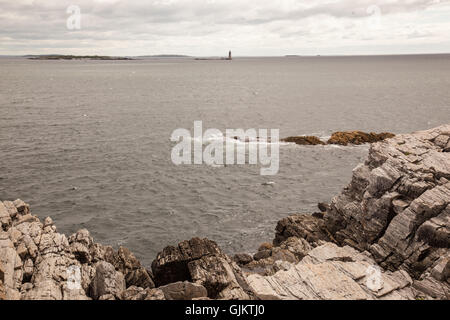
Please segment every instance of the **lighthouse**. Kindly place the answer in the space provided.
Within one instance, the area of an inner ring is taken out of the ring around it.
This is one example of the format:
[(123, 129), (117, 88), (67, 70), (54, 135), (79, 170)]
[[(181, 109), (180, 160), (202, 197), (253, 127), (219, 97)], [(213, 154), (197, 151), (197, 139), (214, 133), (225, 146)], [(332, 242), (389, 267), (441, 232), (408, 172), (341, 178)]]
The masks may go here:
[(228, 60), (232, 60), (232, 54), (231, 50), (229, 51)]

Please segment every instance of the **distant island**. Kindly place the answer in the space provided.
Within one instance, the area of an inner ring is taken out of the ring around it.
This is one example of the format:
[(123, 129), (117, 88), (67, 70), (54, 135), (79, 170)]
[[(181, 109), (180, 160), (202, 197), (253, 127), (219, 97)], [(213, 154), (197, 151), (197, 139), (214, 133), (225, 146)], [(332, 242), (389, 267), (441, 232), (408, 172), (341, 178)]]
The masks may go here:
[(77, 55), (32, 55), (28, 56), (25, 56), (29, 59), (34, 60), (80, 60), (84, 59), (91, 60), (133, 60), (132, 58), (124, 57), (103, 56), (93, 55), (75, 56)]

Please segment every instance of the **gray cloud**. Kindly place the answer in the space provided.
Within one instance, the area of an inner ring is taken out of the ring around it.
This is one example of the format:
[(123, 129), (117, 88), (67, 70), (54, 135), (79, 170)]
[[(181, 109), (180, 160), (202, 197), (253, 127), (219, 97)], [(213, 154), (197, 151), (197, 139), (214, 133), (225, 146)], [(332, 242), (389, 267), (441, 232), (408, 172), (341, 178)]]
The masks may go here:
[[(450, 44), (446, 36), (450, 29), (450, 0), (274, 0), (270, 1), (252, 0), (155, 0), (151, 1), (133, 0), (70, 0), (41, 1), (35, 0), (0, 0), (0, 51), (5, 54), (42, 53), (56, 48), (61, 49), (61, 53), (90, 51), (108, 54), (148, 54), (166, 52), (174, 52), (198, 55), (218, 54), (230, 47), (246, 55), (291, 53), (292, 51), (309, 52), (320, 50), (326, 53), (354, 53), (355, 46), (370, 52), (374, 46), (389, 47), (389, 41), (396, 43), (421, 40), (425, 49), (431, 43), (445, 51), (450, 50)], [(69, 15), (65, 12), (69, 5), (78, 5), (81, 10), (81, 30), (68, 30), (65, 25)], [(345, 51), (346, 45), (353, 51)], [(414, 41), (414, 49), (419, 44)], [(338, 48), (343, 52), (334, 52)]]

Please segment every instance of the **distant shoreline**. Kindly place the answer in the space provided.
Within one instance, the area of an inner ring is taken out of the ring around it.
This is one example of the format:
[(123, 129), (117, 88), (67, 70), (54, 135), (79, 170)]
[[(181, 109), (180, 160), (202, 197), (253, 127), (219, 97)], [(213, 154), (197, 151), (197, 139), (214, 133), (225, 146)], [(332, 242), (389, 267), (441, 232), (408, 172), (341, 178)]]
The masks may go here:
[[(128, 56), (117, 56), (95, 55), (67, 55), (61, 54), (33, 55), (0, 55), (0, 58), (23, 58), (31, 60), (99, 60), (112, 61), (116, 60), (121, 61), (128, 61), (152, 59), (190, 59), (199, 61), (210, 60), (228, 60), (227, 58), (218, 56), (217, 57), (211, 56), (193, 56), (177, 54), (146, 55)], [(313, 55), (291, 54), (276, 56), (236, 56), (232, 58), (241, 59), (259, 59), (270, 58), (293, 59), (308, 59), (341, 58), (345, 59), (352, 58), (368, 58), (399, 57), (397, 58), (406, 57), (404, 58), (413, 57), (445, 57), (450, 56), (450, 53), (411, 53), (409, 54), (389, 54), (343, 55)]]
[(64, 55), (31, 55), (29, 56), (25, 56), (25, 58), (32, 60), (135, 60), (132, 58), (124, 57), (102, 56), (92, 55), (94, 56), (84, 55), (86, 56)]

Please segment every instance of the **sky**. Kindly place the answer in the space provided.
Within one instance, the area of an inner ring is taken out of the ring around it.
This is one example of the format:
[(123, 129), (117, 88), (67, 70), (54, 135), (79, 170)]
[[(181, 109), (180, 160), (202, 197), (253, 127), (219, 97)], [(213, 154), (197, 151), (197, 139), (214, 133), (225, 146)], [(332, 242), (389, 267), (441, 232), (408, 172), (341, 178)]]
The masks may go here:
[(234, 56), (332, 55), (444, 53), (450, 53), (450, 0), (137, 0), (0, 0), (0, 55), (51, 54), (90, 54), (125, 56), (168, 54), (182, 54), (196, 56), (224, 56), (232, 49)]

